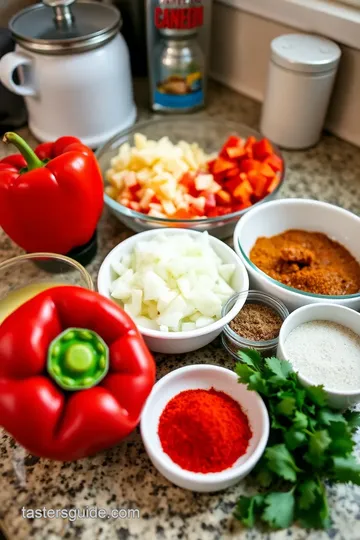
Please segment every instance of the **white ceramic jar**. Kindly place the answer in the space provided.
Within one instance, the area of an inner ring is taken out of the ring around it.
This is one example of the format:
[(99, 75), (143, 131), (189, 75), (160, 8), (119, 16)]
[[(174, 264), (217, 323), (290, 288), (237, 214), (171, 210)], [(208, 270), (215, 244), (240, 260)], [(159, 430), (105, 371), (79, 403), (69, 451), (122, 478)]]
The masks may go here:
[[(121, 21), (120, 13), (112, 6), (89, 2), (79, 3), (69, 7), (76, 0), (44, 0), (45, 6), (38, 4), (24, 10), (14, 17), (10, 23), (10, 28), (17, 43), (15, 52), (5, 55), (0, 62), (0, 79), (4, 85), (15, 93), (24, 96), (29, 114), (29, 126), (35, 137), (42, 141), (50, 141), (64, 135), (78, 136), (86, 145), (94, 148), (104, 143), (119, 131), (132, 125), (136, 118), (136, 110), (133, 98), (129, 54), (125, 40), (119, 32)], [(18, 69), (20, 81), (14, 82), (14, 73)]]
[(334, 43), (329, 40), (317, 36), (298, 34), (290, 34), (275, 38), (271, 44), (271, 59), (269, 68), (267, 85), (260, 126), (261, 133), (281, 147), (292, 149), (301, 149), (313, 146), (319, 141), (324, 122), (341, 54), (340, 48)]

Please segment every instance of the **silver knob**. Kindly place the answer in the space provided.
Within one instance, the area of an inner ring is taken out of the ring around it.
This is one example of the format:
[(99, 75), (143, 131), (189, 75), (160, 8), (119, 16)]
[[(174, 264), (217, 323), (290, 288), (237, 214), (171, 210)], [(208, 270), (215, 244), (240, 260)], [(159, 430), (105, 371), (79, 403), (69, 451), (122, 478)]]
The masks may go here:
[(55, 22), (58, 27), (70, 26), (73, 24), (74, 18), (72, 13), (70, 7), (76, 0), (42, 0), (44, 5), (53, 8), (55, 16)]

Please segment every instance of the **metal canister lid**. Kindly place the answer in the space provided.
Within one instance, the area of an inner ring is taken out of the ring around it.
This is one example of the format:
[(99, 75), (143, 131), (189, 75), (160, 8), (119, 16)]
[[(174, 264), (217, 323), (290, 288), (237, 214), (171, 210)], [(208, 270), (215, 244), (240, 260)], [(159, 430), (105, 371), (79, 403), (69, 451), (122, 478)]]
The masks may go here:
[(271, 44), (271, 57), (274, 62), (280, 66), (293, 71), (308, 73), (319, 73), (329, 71), (336, 68), (341, 56), (341, 51), (338, 45), (327, 39), (313, 35), (297, 34), (289, 34), (280, 36), (274, 39)]
[(49, 55), (62, 54), (70, 54), (78, 52), (82, 52), (96, 48), (102, 45), (113, 38), (119, 30), (121, 23), (121, 14), (114, 6), (101, 4), (96, 2), (85, 2), (75, 3), (75, 0), (43, 0), (43, 4), (37, 4), (21, 11), (11, 19), (9, 26), (15, 40), (26, 49)]

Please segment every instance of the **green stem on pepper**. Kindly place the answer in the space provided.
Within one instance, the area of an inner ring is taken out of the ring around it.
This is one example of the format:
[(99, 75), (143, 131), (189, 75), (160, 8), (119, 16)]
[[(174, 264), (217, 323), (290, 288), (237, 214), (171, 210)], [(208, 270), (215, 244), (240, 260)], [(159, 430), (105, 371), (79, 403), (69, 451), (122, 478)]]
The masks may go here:
[(3, 137), (3, 142), (6, 144), (13, 144), (20, 152), (23, 156), (27, 163), (27, 171), (35, 170), (44, 166), (44, 162), (40, 160), (30, 146), (26, 143), (24, 139), (17, 134), (12, 132), (7, 132)]

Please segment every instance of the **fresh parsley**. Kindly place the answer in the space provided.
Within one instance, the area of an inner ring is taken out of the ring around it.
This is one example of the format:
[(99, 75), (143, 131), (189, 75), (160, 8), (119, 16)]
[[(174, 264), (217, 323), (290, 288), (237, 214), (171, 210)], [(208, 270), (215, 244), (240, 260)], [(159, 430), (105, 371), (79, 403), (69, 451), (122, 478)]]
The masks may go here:
[(269, 413), (271, 430), (267, 447), (261, 460), (252, 473), (260, 487), (270, 489), (270, 491), (250, 497), (241, 497), (236, 506), (235, 517), (248, 527), (252, 527), (258, 519), (274, 529), (288, 528), (295, 520), (304, 527), (324, 529), (330, 526), (330, 515), (324, 481), (339, 482), (351, 482), (360, 485), (360, 465), (352, 454), (354, 445), (353, 434), (360, 425), (360, 413), (352, 411), (342, 413), (327, 406), (327, 396), (322, 386), (303, 387), (289, 362), (272, 357), (263, 360), (260, 354), (253, 350), (239, 352), (240, 361), (235, 368), (240, 383), (246, 384), (250, 390), (256, 391), (263, 397)]

